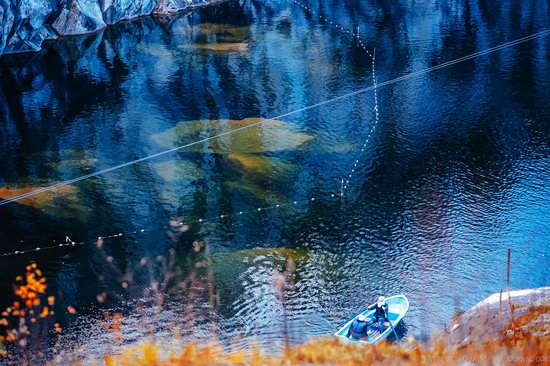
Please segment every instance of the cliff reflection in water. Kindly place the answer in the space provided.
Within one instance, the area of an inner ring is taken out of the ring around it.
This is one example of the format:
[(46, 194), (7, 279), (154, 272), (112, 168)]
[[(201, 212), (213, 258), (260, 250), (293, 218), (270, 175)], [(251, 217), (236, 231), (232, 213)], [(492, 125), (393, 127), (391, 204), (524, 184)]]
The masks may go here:
[[(372, 93), (367, 93), (284, 118), (71, 185), (54, 195), (0, 206), (0, 246), (3, 252), (32, 248), (70, 239), (94, 241), (99, 236), (147, 228), (147, 234), (104, 241), (104, 251), (122, 266), (175, 249), (182, 264), (194, 261), (193, 240), (208, 240), (214, 287), (220, 291), (220, 308), (198, 320), (197, 336), (208, 337), (210, 316), (215, 319), (223, 340), (242, 335), (244, 344), (257, 337), (267, 344), (283, 340), (283, 310), (271, 283), (291, 257), (296, 265), (294, 288), (288, 293), (286, 309), (293, 343), (306, 338), (308, 319), (325, 316), (337, 323), (381, 293), (406, 293), (414, 305), (405, 321), (410, 334), (418, 335), (440, 327), (457, 308), (471, 305), (504, 285), (506, 248), (513, 248), (512, 287), (536, 287), (547, 284), (549, 201), (547, 185), (550, 169), (550, 112), (546, 98), (550, 94), (549, 39), (542, 38), (378, 90), (380, 121), (364, 153), (358, 153), (374, 119)], [(145, 18), (115, 26), (95, 35), (59, 40), (39, 56), (2, 58), (0, 88), (0, 194), (2, 198), (93, 172), (232, 129), (263, 117), (274, 117), (372, 84), (371, 59), (346, 35), (291, 3), (233, 2), (168, 18)], [(360, 32), (367, 46), (376, 49), (376, 74), (380, 82), (494, 46), (550, 27), (549, 8), (534, 1), (485, 1), (416, 6), (403, 1), (384, 2), (310, 3), (314, 11)], [(116, 276), (107, 275), (105, 260), (93, 245), (2, 259), (0, 291), (9, 294), (9, 280), (29, 259), (37, 259), (63, 303), (81, 308), (96, 304), (97, 293), (120, 293)], [(356, 160), (360, 161), (345, 198), (252, 214), (191, 226), (188, 231), (168, 236), (171, 220), (191, 221), (336, 193)], [(98, 350), (102, 339), (79, 335), (96, 312), (84, 310), (73, 334), (75, 344)], [(165, 324), (180, 316), (181, 302), (164, 315)], [(139, 334), (140, 316), (128, 320), (129, 334)], [(120, 306), (114, 296), (108, 306)]]

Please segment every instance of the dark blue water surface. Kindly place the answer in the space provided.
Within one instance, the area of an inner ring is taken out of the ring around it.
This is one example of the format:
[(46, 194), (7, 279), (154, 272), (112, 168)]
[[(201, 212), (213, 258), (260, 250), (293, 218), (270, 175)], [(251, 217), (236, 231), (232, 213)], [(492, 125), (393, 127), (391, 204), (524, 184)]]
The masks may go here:
[[(61, 316), (70, 345), (100, 354), (111, 336), (100, 331), (98, 319), (103, 307), (126, 309), (125, 338), (129, 342), (140, 339), (148, 322), (153, 322), (160, 337), (178, 328), (186, 338), (208, 338), (213, 330), (223, 343), (230, 339), (239, 347), (255, 340), (264, 345), (281, 344), (288, 329), (291, 343), (303, 341), (325, 318), (337, 324), (380, 294), (404, 293), (412, 304), (401, 330), (404, 335), (419, 337), (441, 329), (454, 313), (505, 287), (507, 249), (511, 248), (511, 286), (516, 289), (549, 285), (550, 211), (550, 35), (377, 89), (359, 94), (65, 186), (56, 193), (47, 193), (0, 206), (0, 249), (4, 253), (52, 245), (70, 239), (88, 244), (0, 258), (2, 306), (11, 301), (11, 281), (32, 260), (44, 269), (61, 314), (68, 304), (82, 310), (77, 319)], [(1, 199), (91, 173), (243, 126), (245, 118), (274, 117), (370, 86), (373, 82), (372, 59), (348, 33), (289, 1), (234, 1), (166, 18), (145, 18), (121, 24), (94, 35), (61, 39), (36, 55), (2, 58), (0, 90), (0, 193)], [(435, 1), (357, 1), (303, 2), (315, 12), (349, 30), (358, 30), (367, 50), (376, 50), (375, 75), (380, 83), (550, 28), (550, 5), (543, 1), (466, 1), (443, 3)], [(148, 303), (148, 278), (160, 279), (157, 269), (135, 269), (142, 257), (168, 256), (172, 248), (185, 277), (200, 262), (193, 291), (178, 291), (153, 318)], [(291, 258), (296, 267), (284, 306), (273, 283)], [(182, 235), (169, 226), (175, 218), (195, 223)], [(194, 240), (208, 241), (207, 253), (196, 255), (191, 246)], [(133, 234), (104, 240), (102, 250), (93, 244), (97, 237), (137, 231)], [(349, 182), (343, 198), (339, 197), (342, 179)], [(107, 301), (98, 303), (97, 295), (105, 292)], [(233, 216), (198, 223), (224, 214)], [(283, 206), (258, 212), (257, 207)]]

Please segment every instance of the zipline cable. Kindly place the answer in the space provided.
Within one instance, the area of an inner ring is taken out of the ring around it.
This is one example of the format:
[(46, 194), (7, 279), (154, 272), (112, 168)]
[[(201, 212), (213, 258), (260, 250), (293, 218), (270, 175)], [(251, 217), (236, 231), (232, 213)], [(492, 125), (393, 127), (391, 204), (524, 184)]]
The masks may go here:
[[(254, 209), (219, 215), (208, 218), (201, 218), (193, 220), (172, 220), (171, 226), (175, 229), (194, 224), (201, 224), (218, 221), (235, 216), (235, 217), (252, 213), (259, 213), (280, 208), (301, 204), (305, 202), (321, 201), (339, 196), (335, 193), (326, 196), (314, 197), (304, 200), (295, 200), (288, 203), (281, 203), (270, 206), (258, 207)], [(17, 250), (10, 252), (1, 253), (0, 257), (9, 257), (15, 255), (19, 255), (64, 247), (72, 247), (85, 245), (92, 242), (84, 241), (77, 242), (70, 240), (68, 236), (65, 243), (56, 243), (52, 245), (41, 247), (37, 247), (24, 250)], [(358, 34), (351, 32), (351, 36), (356, 37), (359, 42), (357, 46), (362, 48), (372, 60), (372, 71), (373, 85), (376, 85), (375, 68), (375, 49), (372, 53), (368, 51), (360, 39)], [(134, 231), (105, 236), (98, 236), (98, 240), (121, 237), (138, 233), (142, 234), (151, 230), (144, 229)], [(370, 136), (379, 120), (377, 97), (377, 93), (375, 88), (374, 92), (375, 106), (375, 123), (372, 127), (365, 141), (365, 145), (367, 144)], [(350, 32), (346, 30), (341, 26), (336, 23), (331, 22), (326, 18), (324, 19), (349, 34)], [(294, 0), (295, 3), (314, 14), (316, 13), (311, 9)], [(357, 167), (359, 161), (357, 159), (351, 172), (353, 173)], [(360, 151), (365, 152), (364, 148)], [(348, 179), (347, 184), (350, 184)], [(342, 188), (347, 188), (347, 185)], [(340, 195), (343, 195), (343, 190)]]
[(373, 85), (305, 107), (270, 118), (266, 118), (254, 123), (221, 133), (151, 155), (137, 159), (92, 173), (68, 180), (29, 192), (11, 197), (0, 201), (0, 206), (4, 205), (45, 192), (52, 191), (58, 188), (110, 172), (138, 163), (174, 152), (224, 136), (265, 123), (323, 106), (379, 88), (422, 75), (469, 60), (510, 47), (550, 34), (550, 28), (543, 31), (478, 52), (455, 59), (432, 67), (407, 74), (378, 84), (377, 86)]

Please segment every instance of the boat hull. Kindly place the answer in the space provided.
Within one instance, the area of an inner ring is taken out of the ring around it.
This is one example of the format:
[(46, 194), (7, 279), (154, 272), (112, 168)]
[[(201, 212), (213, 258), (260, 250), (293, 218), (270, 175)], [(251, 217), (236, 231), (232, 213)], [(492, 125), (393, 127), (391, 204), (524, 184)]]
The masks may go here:
[[(374, 314), (374, 310), (369, 310), (368, 308), (358, 314), (348, 321), (341, 327), (338, 330), (334, 335), (345, 340), (350, 342), (370, 344), (377, 344), (386, 338), (392, 331), (392, 327), (388, 326), (382, 333), (377, 332), (373, 333), (369, 332), (369, 335), (365, 338), (360, 339), (348, 338), (347, 335), (352, 322), (360, 315), (370, 317)], [(403, 295), (394, 295), (396, 296), (387, 297), (385, 301), (388, 306), (388, 317), (394, 328), (396, 327), (406, 314), (409, 308), (409, 300)]]

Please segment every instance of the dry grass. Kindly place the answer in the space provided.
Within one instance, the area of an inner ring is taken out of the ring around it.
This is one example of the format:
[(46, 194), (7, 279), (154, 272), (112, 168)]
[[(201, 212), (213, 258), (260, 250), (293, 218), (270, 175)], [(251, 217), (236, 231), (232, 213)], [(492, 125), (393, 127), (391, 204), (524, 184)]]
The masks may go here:
[(165, 357), (160, 356), (160, 345), (151, 343), (127, 349), (123, 354), (104, 357), (104, 363), (109, 366), (152, 365), (172, 366), (193, 365), (356, 365), (360, 364), (377, 365), (452, 365), (470, 363), (477, 365), (540, 365), (550, 363), (550, 344), (547, 339), (531, 338), (520, 342), (504, 337), (498, 340), (481, 345), (471, 344), (460, 347), (447, 347), (440, 340), (430, 347), (412, 340), (401, 347), (396, 347), (386, 343), (376, 346), (358, 346), (351, 344), (345, 344), (333, 339), (325, 339), (290, 348), (280, 355), (271, 356), (263, 354), (256, 349), (249, 352), (225, 353), (215, 346), (198, 347), (194, 344), (187, 344), (179, 354), (172, 354)]
[(409, 340), (397, 346), (386, 343), (376, 346), (360, 346), (330, 338), (308, 342), (301, 346), (292, 347), (277, 355), (262, 354), (258, 347), (248, 351), (229, 353), (222, 351), (220, 347), (213, 345), (201, 347), (195, 344), (188, 344), (182, 347), (181, 352), (172, 353), (163, 357), (160, 352), (162, 345), (151, 342), (128, 348), (121, 354), (104, 356), (104, 364), (110, 366), (150, 365), (169, 366), (198, 365), (354, 365), (362, 364), (373, 365), (504, 365), (541, 365), (550, 364), (550, 337), (547, 327), (543, 325), (545, 333), (540, 333), (540, 318), (547, 319), (550, 315), (550, 306), (544, 305), (532, 308), (521, 316), (515, 318), (504, 328), (495, 333), (499, 335), (489, 342), (478, 343), (474, 340), (458, 345), (450, 345), (445, 334), (433, 338), (430, 344)]
[[(283, 352), (265, 354), (258, 347), (244, 351), (226, 352), (217, 344), (199, 346), (193, 343), (183, 344), (180, 349), (167, 353), (163, 344), (155, 340), (154, 330), (144, 330), (144, 334), (150, 334), (149, 338), (139, 345), (118, 348), (116, 353), (108, 352), (96, 362), (108, 366), (161, 365), (165, 366), (190, 365), (352, 365), (360, 364), (379, 365), (539, 365), (550, 364), (550, 306), (545, 298), (535, 306), (529, 306), (528, 310), (507, 318), (500, 314), (500, 321), (480, 322), (483, 312), (474, 313), (474, 318), (455, 317), (455, 321), (461, 321), (468, 330), (459, 340), (453, 340), (449, 333), (435, 336), (428, 343), (409, 339), (396, 345), (386, 343), (376, 346), (360, 346), (332, 338), (318, 339), (299, 346), (289, 347), (287, 339)], [(0, 350), (0, 359), (12, 364), (18, 364), (18, 360), (10, 355), (10, 350), (18, 352), (24, 364), (44, 363), (37, 354), (40, 348), (31, 345), (39, 345), (48, 329), (61, 334), (59, 324), (51, 328), (53, 297), (46, 294), (47, 284), (41, 272), (34, 263), (28, 267), (24, 277), (18, 276), (14, 288), (15, 302), (2, 313), (0, 320)], [(122, 314), (104, 314), (105, 321), (101, 323), (104, 330), (121, 339), (123, 335), (121, 325), (125, 322)], [(292, 288), (291, 276), (295, 265), (290, 261), (285, 272), (276, 277), (274, 286), (280, 290), (280, 301), (285, 304), (285, 292)], [(168, 287), (153, 294), (160, 312), (165, 295), (170, 292)], [(210, 280), (200, 285), (209, 290), (210, 303), (214, 306), (216, 296)], [(480, 331), (475, 329), (474, 324), (479, 324), (490, 333), (491, 337), (483, 337)], [(70, 306), (66, 309), (69, 314), (76, 314), (76, 310)], [(172, 276), (161, 281), (166, 285), (171, 282)], [(172, 260), (168, 260), (163, 266), (170, 267)], [(509, 308), (513, 314), (518, 303)], [(203, 249), (197, 241), (197, 252)], [(78, 355), (71, 355), (77, 364)], [(40, 339), (33, 341), (33, 334)], [(173, 271), (166, 270), (173, 275)]]

